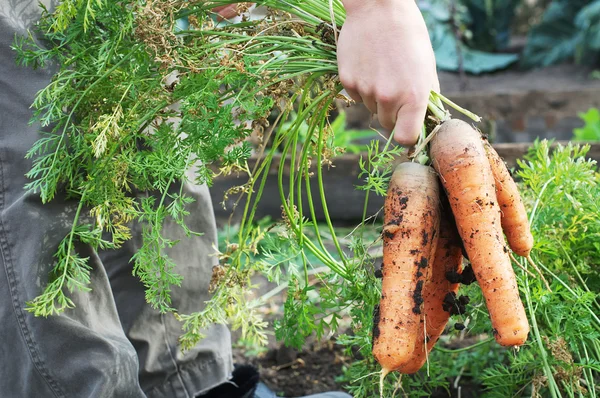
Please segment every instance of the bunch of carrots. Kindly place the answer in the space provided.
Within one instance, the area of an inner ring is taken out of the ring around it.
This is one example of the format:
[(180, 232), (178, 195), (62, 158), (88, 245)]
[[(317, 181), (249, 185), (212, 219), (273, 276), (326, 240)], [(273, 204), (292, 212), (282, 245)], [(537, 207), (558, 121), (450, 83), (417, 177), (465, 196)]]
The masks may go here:
[(416, 373), (425, 363), (428, 355), (443, 331), (454, 308), (463, 308), (467, 300), (455, 300), (461, 276), (468, 279), (467, 270), (463, 268), (463, 257), (467, 257), (471, 264), (473, 274), (480, 286), (489, 312), (496, 341), (503, 346), (520, 346), (526, 341), (529, 331), (529, 324), (520, 298), (515, 274), (511, 264), (511, 251), (528, 259), (533, 243), (526, 212), (517, 187), (506, 166), (495, 150), (480, 133), (467, 123), (456, 119), (448, 119), (432, 131), (429, 151), (431, 167), (411, 161), (399, 164), (392, 175), (384, 208), (382, 283), (382, 298), (375, 312), (373, 335), (373, 353), (382, 368), (381, 380), (393, 370), (406, 374)]

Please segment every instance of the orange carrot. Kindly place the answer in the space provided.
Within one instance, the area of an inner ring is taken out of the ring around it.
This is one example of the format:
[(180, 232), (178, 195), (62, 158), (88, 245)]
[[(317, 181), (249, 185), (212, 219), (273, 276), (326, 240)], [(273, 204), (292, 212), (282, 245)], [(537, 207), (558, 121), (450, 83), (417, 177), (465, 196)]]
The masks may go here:
[(420, 322), (420, 333), (411, 360), (397, 369), (402, 373), (409, 374), (417, 372), (425, 363), (428, 355), (444, 330), (451, 313), (444, 308), (445, 299), (449, 295), (455, 295), (458, 290), (459, 284), (450, 282), (448, 278), (448, 274), (458, 275), (462, 270), (462, 245), (449, 206), (442, 215), (440, 225), (440, 233), (429, 279), (426, 281), (423, 291), (424, 306)]
[(524, 257), (528, 257), (533, 245), (533, 237), (531, 233), (526, 210), (521, 198), (516, 184), (510, 174), (505, 164), (493, 147), (485, 139), (484, 144), (495, 182), (496, 194), (501, 211), (501, 224), (507, 239), (510, 248), (517, 254)]
[(485, 299), (490, 316), (495, 337), (500, 344), (506, 346), (520, 346), (526, 341), (529, 330), (527, 318), (520, 298), (515, 275), (511, 265), (508, 250), (505, 246), (501, 222), (500, 208), (496, 197), (494, 179), (480, 134), (465, 122), (453, 119), (443, 123), (431, 143), (430, 153), (434, 166), (447, 193), (460, 235)]
[(415, 163), (402, 163), (396, 167), (391, 179), (384, 209), (382, 288), (382, 296), (378, 310), (375, 315), (373, 333), (373, 354), (382, 367), (382, 380), (385, 375), (397, 369), (410, 359), (421, 331), (419, 327), (423, 301), (422, 291), (429, 265), (436, 248), (439, 225), (439, 184), (435, 172), (432, 168)]

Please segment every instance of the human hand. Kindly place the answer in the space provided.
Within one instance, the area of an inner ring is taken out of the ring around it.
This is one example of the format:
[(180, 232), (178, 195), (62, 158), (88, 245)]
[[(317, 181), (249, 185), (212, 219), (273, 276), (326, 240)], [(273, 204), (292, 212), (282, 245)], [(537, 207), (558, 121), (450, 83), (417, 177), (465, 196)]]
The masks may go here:
[(421, 13), (414, 0), (342, 0), (346, 9), (347, 17), (340, 34), (337, 46), (337, 54), (340, 80), (351, 98), (358, 102), (363, 102), (372, 113), (377, 114), (380, 124), (385, 128), (394, 130), (394, 138), (400, 145), (415, 145), (424, 121), (430, 90), (439, 91), (439, 84), (435, 64), (435, 58), (426, 26)]

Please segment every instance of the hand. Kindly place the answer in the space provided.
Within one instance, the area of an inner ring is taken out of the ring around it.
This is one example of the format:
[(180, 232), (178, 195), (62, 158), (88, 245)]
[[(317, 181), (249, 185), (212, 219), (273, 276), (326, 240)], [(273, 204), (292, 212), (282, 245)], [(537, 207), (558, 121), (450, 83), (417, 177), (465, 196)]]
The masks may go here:
[(351, 98), (358, 102), (363, 102), (372, 113), (377, 114), (380, 124), (387, 129), (394, 129), (394, 139), (401, 145), (415, 145), (424, 121), (430, 90), (439, 91), (439, 84), (435, 64), (435, 58), (423, 17), (414, 0), (343, 0), (347, 16), (338, 39), (337, 56), (341, 82)]

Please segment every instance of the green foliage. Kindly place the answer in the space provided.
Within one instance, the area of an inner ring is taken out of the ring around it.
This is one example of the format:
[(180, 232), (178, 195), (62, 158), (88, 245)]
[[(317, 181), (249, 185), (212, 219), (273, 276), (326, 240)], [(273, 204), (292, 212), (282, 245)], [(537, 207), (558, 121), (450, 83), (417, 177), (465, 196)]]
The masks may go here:
[(503, 50), (508, 46), (510, 37), (511, 25), (517, 8), (522, 2), (522, 0), (464, 0), (463, 2), (468, 8), (471, 17), (469, 25), (471, 32), (470, 44), (475, 48), (482, 51), (490, 51)]
[[(43, 293), (28, 304), (28, 309), (38, 315), (57, 314), (72, 305), (67, 290), (90, 288), (86, 258), (80, 258), (75, 251), (75, 243), (81, 241), (95, 248), (116, 248), (131, 237), (129, 226), (131, 222), (143, 223), (143, 245), (133, 258), (133, 272), (146, 287), (146, 300), (161, 311), (177, 311), (171, 305), (170, 290), (182, 282), (174, 263), (164, 252), (178, 243), (161, 234), (167, 217), (179, 224), (186, 234), (193, 234), (184, 223), (192, 202), (181, 190), (189, 169), (196, 168), (195, 183), (210, 185), (215, 174), (244, 170), (252, 149), (245, 140), (254, 129), (261, 127), (274, 106), (283, 106), (290, 90), (298, 92), (303, 83), (292, 79), (307, 68), (313, 73), (304, 101), (311, 101), (315, 89), (327, 83), (326, 74), (336, 70), (322, 61), (334, 59), (336, 54), (317, 36), (289, 38), (289, 30), (284, 29), (248, 47), (256, 28), (267, 21), (258, 21), (246, 31), (233, 26), (215, 30), (207, 11), (209, 5), (197, 5), (185, 11), (204, 24), (201, 29), (175, 32), (175, 24), (184, 2), (133, 2), (77, 1), (64, 1), (52, 14), (45, 12), (36, 31), (50, 46), (46, 50), (33, 36), (17, 38), (14, 45), (19, 63), (27, 67), (60, 66), (50, 85), (40, 91), (33, 105), (35, 121), (54, 128), (33, 146), (27, 156), (33, 159), (33, 168), (26, 174), (32, 181), (26, 186), (45, 202), (65, 193), (80, 201), (71, 232), (65, 237), (56, 254), (55, 268)], [(201, 329), (212, 322), (225, 322), (229, 316), (237, 327), (256, 315), (244, 298), (245, 292), (241, 285), (246, 275), (235, 270), (226, 278), (235, 288), (221, 289), (207, 310), (188, 316), (180, 315), (190, 332), (183, 341), (197, 341)], [(291, 42), (292, 59), (271, 59), (271, 49), (280, 45), (283, 51)], [(94, 224), (83, 223), (83, 208), (88, 209)], [(148, 191), (152, 194), (144, 199), (131, 194), (136, 191)], [(240, 302), (240, 313), (235, 314), (233, 302)], [(237, 257), (241, 269), (246, 264), (245, 257)], [(258, 332), (262, 323), (258, 321), (250, 332)], [(224, 58), (223, 50), (239, 55)], [(237, 46), (245, 42), (246, 48), (242, 54)], [(339, 90), (332, 87), (328, 98)]]
[(579, 141), (600, 141), (600, 111), (596, 108), (590, 108), (587, 112), (578, 114), (579, 116), (585, 123), (583, 127), (574, 129), (574, 140)]
[[(381, 243), (373, 215), (364, 214), (362, 224), (343, 237), (331, 223), (323, 174), (346, 141), (334, 138), (343, 123), (327, 119), (341, 87), (336, 79), (335, 48), (316, 25), (330, 21), (329, 7), (321, 0), (260, 1), (278, 8), (265, 20), (215, 27), (208, 11), (212, 6), (232, 2), (194, 3), (160, 0), (121, 3), (72, 1), (52, 15), (46, 14), (39, 27), (52, 49), (40, 48), (32, 38), (15, 41), (20, 63), (34, 67), (56, 62), (61, 67), (50, 85), (41, 91), (33, 104), (36, 120), (54, 129), (34, 146), (28, 155), (35, 159), (28, 188), (39, 193), (44, 203), (66, 193), (79, 202), (71, 230), (57, 249), (55, 266), (44, 291), (27, 305), (35, 315), (54, 315), (73, 305), (67, 292), (90, 289), (88, 262), (76, 252), (79, 241), (96, 248), (117, 248), (130, 237), (129, 223), (143, 223), (143, 245), (135, 255), (133, 271), (146, 287), (148, 303), (164, 312), (172, 312), (182, 323), (181, 349), (193, 347), (212, 323), (227, 323), (242, 330), (242, 339), (249, 344), (267, 343), (260, 307), (267, 298), (251, 298), (253, 272), (263, 272), (269, 279), (288, 287), (284, 315), (276, 326), (277, 337), (299, 347), (307, 336), (337, 332), (344, 318), (350, 317), (350, 330), (338, 338), (348, 352), (358, 354), (344, 377), (356, 397), (378, 396), (379, 368), (371, 354), (373, 308), (381, 298), (381, 286), (372, 269)], [(397, 376), (389, 376), (384, 386), (386, 394), (399, 387), (411, 396), (428, 396), (461, 377), (483, 386), (490, 395), (538, 393), (543, 396), (573, 396), (585, 390), (595, 397), (600, 358), (598, 306), (600, 233), (598, 176), (594, 163), (584, 160), (586, 149), (572, 146), (551, 152), (548, 142), (538, 142), (521, 165), (524, 197), (530, 211), (536, 243), (533, 257), (551, 278), (553, 293), (519, 270), (519, 284), (532, 325), (531, 341), (518, 352), (503, 350), (487, 337), (460, 349), (450, 345), (466, 334), (492, 334), (481, 291), (474, 285), (465, 290), (471, 296), (470, 315), (457, 319), (468, 326), (467, 332), (448, 332), (432, 354), (427, 369), (401, 380), (401, 387), (396, 386)], [(164, 252), (178, 243), (162, 235), (162, 227), (169, 218), (179, 224), (186, 234), (194, 234), (184, 223), (193, 202), (180, 190), (190, 168), (197, 168), (195, 182), (210, 184), (216, 173), (245, 172), (249, 181), (236, 189), (245, 197), (240, 224), (220, 250), (209, 289), (214, 296), (193, 314), (180, 314), (171, 305), (169, 290), (181, 282), (175, 265)], [(365, 191), (365, 209), (370, 193), (384, 195), (394, 162), (402, 150), (389, 143), (372, 142), (360, 164), (360, 189)], [(278, 180), (283, 218), (278, 224), (254, 222), (267, 177), (274, 169)], [(245, 140), (253, 129), (274, 146), (257, 148), (264, 155), (252, 170), (246, 163), (250, 150)], [(294, 13), (304, 24), (274, 22), (281, 12)], [(333, 1), (336, 23), (341, 26), (344, 16), (341, 2)], [(184, 16), (190, 21), (190, 30), (175, 30), (175, 21)], [(322, 225), (316, 222), (317, 208), (325, 216)], [(269, 127), (268, 116), (276, 112), (278, 120)], [(149, 191), (144, 199), (132, 194), (137, 191)]]
[(522, 66), (529, 68), (534, 67), (547, 66), (573, 59), (576, 63), (587, 64), (597, 64), (600, 51), (600, 0), (554, 0), (546, 10), (540, 23), (532, 28), (528, 36), (527, 44), (524, 50), (521, 62)]
[[(465, 5), (470, 5), (473, 9), (474, 1), (454, 2), (456, 13), (451, 14), (451, 2), (444, 0), (431, 0), (421, 4), (423, 14), (427, 25), (436, 57), (437, 67), (443, 70), (457, 71), (459, 67), (459, 47), (462, 58), (462, 66), (466, 72), (476, 74), (503, 69), (517, 61), (518, 56), (514, 54), (499, 54), (482, 51), (476, 48), (489, 47), (485, 50), (489, 52), (494, 43), (484, 47), (481, 42), (468, 45), (459, 37), (455, 34), (455, 30), (459, 32), (461, 36), (468, 36), (475, 38), (468, 29), (469, 25), (474, 19)], [(480, 30), (488, 32), (488, 28), (480, 27), (477, 32), (479, 39), (483, 37)], [(490, 28), (490, 36), (497, 37), (496, 33)]]
[(393, 172), (394, 166), (393, 162), (404, 150), (399, 146), (388, 149), (392, 137), (382, 149), (380, 141), (372, 141), (367, 148), (366, 159), (361, 156), (359, 162), (360, 172), (358, 177), (365, 183), (356, 187), (361, 190), (371, 191), (380, 196), (385, 196), (387, 192), (388, 182)]
[(578, 395), (597, 396), (597, 380), (600, 375), (594, 365), (599, 359), (600, 325), (598, 295), (600, 288), (600, 247), (597, 242), (600, 235), (600, 223), (597, 216), (600, 210), (597, 198), (600, 193), (600, 181), (595, 162), (584, 158), (590, 147), (570, 144), (565, 147), (558, 145), (553, 151), (549, 141), (536, 141), (523, 162), (519, 162), (519, 175), (523, 181), (522, 195), (530, 210), (531, 227), (536, 241), (532, 257), (552, 279), (552, 293), (544, 290), (539, 280), (530, 280), (526, 274), (521, 275), (520, 287), (525, 300), (532, 329), (529, 343), (511, 357), (509, 367), (498, 363), (488, 370), (483, 381), (492, 396), (523, 394), (528, 389), (543, 396), (557, 397)]
[[(466, 0), (460, 1), (438, 0), (428, 0), (420, 3), (428, 26), (439, 69), (455, 71), (459, 69), (459, 47), (463, 58), (464, 71), (477, 74), (502, 69), (514, 63), (520, 57), (515, 54), (502, 54), (493, 52), (505, 49), (508, 45), (512, 21), (517, 7), (524, 2), (517, 0)], [(521, 66), (528, 68), (548, 66), (562, 62), (573, 60), (578, 64), (597, 65), (600, 53), (600, 0), (553, 0), (544, 12), (541, 22), (530, 29), (526, 46), (521, 56)]]

